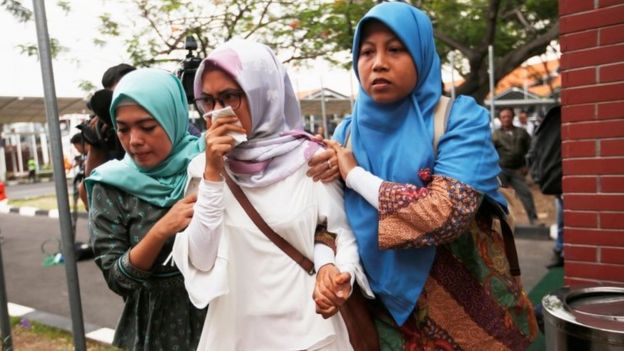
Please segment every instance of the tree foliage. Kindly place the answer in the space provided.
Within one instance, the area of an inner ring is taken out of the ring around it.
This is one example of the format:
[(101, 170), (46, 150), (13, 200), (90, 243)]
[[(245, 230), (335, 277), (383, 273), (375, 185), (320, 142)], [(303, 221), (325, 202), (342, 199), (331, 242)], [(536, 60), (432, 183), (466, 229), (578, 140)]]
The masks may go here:
[[(32, 10), (24, 5), (22, 0), (2, 0), (0, 3), (0, 8), (4, 8), (6, 10), (16, 19), (20, 22), (25, 23), (30, 22), (33, 18), (34, 15)], [(36, 42), (28, 42), (23, 44), (19, 44), (17, 47), (21, 54), (38, 57), (38, 47)], [(68, 51), (68, 48), (63, 46), (57, 38), (50, 38), (50, 53), (54, 58), (60, 53)], [(57, 0), (56, 5), (66, 13), (71, 12), (71, 5), (69, 0)]]
[(460, 59), (454, 67), (465, 77), (465, 82), (457, 88), (457, 93), (472, 95), (480, 102), (489, 91), (488, 79), (488, 46), (492, 44), (494, 52), (495, 82), (499, 80), (533, 56), (544, 53), (551, 42), (558, 38), (558, 0), (473, 0), (469, 1), (449, 0), (438, 0), (436, 1), (416, 1), (431, 16), (435, 31), (439, 52), (442, 58), (447, 58), (450, 51), (457, 53)]
[(20, 0), (3, 0), (0, 2), (0, 6), (4, 8), (15, 17), (18, 21), (22, 22), (26, 22), (30, 21), (33, 15), (31, 10), (24, 6)]
[[(219, 44), (234, 37), (251, 38), (265, 43), (273, 48), (285, 62), (296, 64), (320, 57), (333, 63), (349, 67), (350, 61), (349, 54), (357, 21), (379, 0), (214, 0), (208, 1), (186, 0), (124, 0), (129, 11), (99, 14), (101, 36), (93, 39), (94, 44), (101, 47), (112, 37), (120, 38), (125, 42), (126, 50), (133, 64), (142, 67), (169, 61), (178, 61), (182, 56), (186, 37), (192, 35), (197, 39), (199, 55), (204, 56)], [(489, 90), (488, 79), (488, 46), (493, 44), (495, 57), (495, 81), (499, 80), (532, 56), (542, 54), (558, 35), (558, 0), (412, 0), (407, 2), (422, 9), (432, 17), (438, 49), (442, 60), (447, 62), (451, 50), (458, 58), (455, 67), (466, 81), (456, 89), (459, 94), (471, 95), (481, 102)], [(20, 0), (1, 0), (0, 5), (26, 22), (31, 16)], [(69, 9), (69, 0), (57, 0), (57, 5)]]
[[(295, 63), (321, 57), (332, 62), (348, 66), (351, 60), (344, 55), (350, 52), (355, 27), (360, 17), (378, 1), (338, 0), (331, 1), (215, 0), (208, 4), (190, 0), (131, 0), (139, 15), (134, 20), (124, 21), (107, 14), (101, 17), (103, 35), (126, 36), (126, 47), (135, 65), (148, 65), (172, 59), (172, 52), (181, 48), (187, 35), (193, 35), (198, 39), (201, 56), (205, 55), (215, 46), (236, 36), (255, 39), (264, 42), (281, 54), (285, 62)], [(466, 80), (458, 89), (458, 93), (471, 95), (481, 101), (488, 92), (488, 45), (494, 45), (496, 82), (529, 58), (542, 53), (558, 35), (557, 0), (433, 0), (428, 1), (406, 1), (428, 12), (432, 19), (439, 52), (443, 61), (447, 61), (448, 55), (453, 50), (459, 59), (455, 67)]]
[(204, 56), (218, 45), (234, 37), (253, 38), (268, 45), (280, 54), (285, 62), (298, 62), (321, 57), (337, 62), (333, 54), (345, 51), (345, 47), (350, 47), (353, 30), (358, 19), (373, 5), (373, 1), (331, 1), (267, 0), (214, 0), (210, 2), (201, 2), (190, 0), (131, 0), (130, 2), (137, 14), (104, 14), (100, 16), (100, 31), (104, 36), (123, 37), (133, 64), (140, 66), (145, 66), (160, 62), (176, 60), (174, 51), (182, 49), (187, 36), (192, 35), (197, 39), (200, 56)]

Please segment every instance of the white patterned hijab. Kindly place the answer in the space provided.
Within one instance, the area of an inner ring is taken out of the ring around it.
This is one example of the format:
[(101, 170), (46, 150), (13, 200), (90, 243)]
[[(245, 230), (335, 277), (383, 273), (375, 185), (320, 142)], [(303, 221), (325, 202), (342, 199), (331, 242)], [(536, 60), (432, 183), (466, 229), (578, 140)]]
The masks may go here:
[(252, 130), (247, 141), (237, 146), (228, 156), (227, 165), (239, 184), (248, 187), (260, 187), (272, 184), (287, 177), (305, 164), (320, 146), (310, 140), (309, 135), (303, 131), (303, 125), (298, 101), (286, 71), (269, 47), (250, 40), (234, 39), (219, 46), (202, 61), (196, 73), (194, 84), (194, 94), (198, 97), (202, 95), (202, 81), (207, 65), (215, 66), (229, 74), (240, 86), (246, 95), (251, 116)]

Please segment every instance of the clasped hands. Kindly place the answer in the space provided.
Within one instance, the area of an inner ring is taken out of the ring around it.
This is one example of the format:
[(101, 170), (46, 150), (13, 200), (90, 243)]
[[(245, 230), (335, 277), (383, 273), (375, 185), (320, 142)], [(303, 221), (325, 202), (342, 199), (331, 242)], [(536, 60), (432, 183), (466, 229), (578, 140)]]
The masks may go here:
[(316, 312), (322, 315), (326, 319), (334, 315), (350, 296), (352, 288), (351, 281), (351, 274), (347, 272), (340, 272), (334, 264), (326, 264), (321, 267), (317, 273), (315, 289), (314, 288), (313, 298), (316, 304)]

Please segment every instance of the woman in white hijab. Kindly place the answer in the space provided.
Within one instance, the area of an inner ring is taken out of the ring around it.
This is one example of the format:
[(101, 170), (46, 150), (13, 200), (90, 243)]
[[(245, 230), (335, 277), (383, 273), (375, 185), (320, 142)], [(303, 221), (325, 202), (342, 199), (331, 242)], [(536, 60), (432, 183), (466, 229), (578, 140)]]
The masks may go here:
[[(355, 279), (367, 295), (372, 296), (360, 264), (355, 241), (345, 217), (341, 188), (337, 183), (329, 184), (316, 183), (306, 176), (307, 162), (320, 147), (303, 129), (299, 107), (289, 79), (282, 65), (268, 47), (251, 41), (233, 40), (214, 50), (200, 65), (195, 80), (196, 102), (207, 118), (214, 110), (230, 106), (236, 116), (223, 117), (208, 123), (209, 127), (206, 137), (206, 152), (192, 161), (189, 167), (190, 178), (200, 178), (194, 216), (188, 228), (177, 236), (174, 248), (174, 259), (185, 278), (185, 284), (191, 300), (198, 308), (210, 304), (199, 346), (201, 350), (350, 350), (349, 338), (342, 318), (337, 313), (326, 319), (315, 312), (315, 301), (312, 296), (316, 289), (324, 289), (325, 293), (316, 294), (316, 302), (323, 305), (319, 295), (343, 301), (348, 297)], [(255, 225), (234, 197), (224, 180), (226, 173), (237, 183), (269, 226), (308, 258), (314, 258), (317, 274), (309, 274), (264, 235)], [(318, 225), (326, 225), (325, 236), (335, 232), (335, 251), (321, 244), (323, 235), (314, 235)], [(249, 140), (238, 145), (238, 136), (245, 135)]]

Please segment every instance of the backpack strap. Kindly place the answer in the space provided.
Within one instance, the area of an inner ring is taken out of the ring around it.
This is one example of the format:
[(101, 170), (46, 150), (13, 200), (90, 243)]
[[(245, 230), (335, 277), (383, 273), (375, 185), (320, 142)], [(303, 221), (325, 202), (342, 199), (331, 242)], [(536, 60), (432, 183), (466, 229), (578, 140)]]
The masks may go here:
[(343, 142), (343, 147), (344, 147), (349, 150), (352, 150), (351, 133), (351, 125), (348, 125), (350, 126), (346, 129), (345, 134), (346, 134), (344, 144)]
[(446, 96), (442, 95), (439, 100), (434, 112), (434, 127), (433, 148), (434, 158), (437, 158), (437, 150), (439, 142), (442, 136), (445, 132), (447, 127), (448, 121), (454, 100)]

